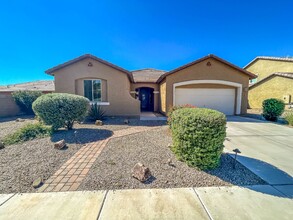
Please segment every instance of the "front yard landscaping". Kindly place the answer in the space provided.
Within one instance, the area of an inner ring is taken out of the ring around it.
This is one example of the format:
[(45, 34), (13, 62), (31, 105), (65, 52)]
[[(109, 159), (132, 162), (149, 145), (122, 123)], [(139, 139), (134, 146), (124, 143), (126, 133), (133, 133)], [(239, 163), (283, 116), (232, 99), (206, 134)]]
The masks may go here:
[[(129, 119), (129, 124), (124, 123), (125, 118), (110, 118), (105, 119), (103, 126), (96, 126), (93, 121), (80, 124), (76, 123), (73, 130), (59, 130), (50, 137), (42, 138), (7, 146), (0, 150), (0, 193), (27, 192), (37, 192), (32, 186), (33, 181), (40, 177), (44, 179), (44, 183), (51, 176), (80, 149), (88, 143), (108, 138), (116, 131), (130, 128), (134, 126), (151, 126), (152, 129), (139, 133), (118, 137), (111, 139), (96, 160), (85, 178), (77, 190), (119, 189), (124, 188), (161, 188), (178, 187), (201, 186), (210, 186), (262, 184), (265, 182), (255, 175), (239, 163), (236, 164), (236, 170), (233, 169), (233, 159), (224, 153), (221, 158), (221, 165), (216, 169), (209, 171), (200, 171), (195, 168), (187, 166), (186, 163), (178, 161), (169, 146), (172, 144), (172, 138), (168, 127), (165, 122), (159, 121), (141, 121), (137, 119)], [(0, 139), (26, 124), (37, 122), (32, 118), (26, 118), (24, 122), (16, 122), (13, 117), (12, 119), (0, 122)], [(149, 167), (153, 177), (145, 183), (140, 182), (131, 176), (133, 166), (139, 162)], [(54, 149), (53, 143), (62, 139), (67, 143), (67, 148), (62, 150)]]

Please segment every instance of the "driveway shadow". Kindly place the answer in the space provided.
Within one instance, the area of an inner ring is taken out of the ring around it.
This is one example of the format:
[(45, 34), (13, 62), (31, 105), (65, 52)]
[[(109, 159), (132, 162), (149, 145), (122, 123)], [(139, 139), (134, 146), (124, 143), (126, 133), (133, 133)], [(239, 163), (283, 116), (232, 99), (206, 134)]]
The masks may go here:
[(106, 139), (112, 136), (113, 132), (109, 130), (104, 129), (100, 129), (80, 128), (76, 128), (78, 129), (66, 130), (61, 130), (54, 133), (51, 137), (51, 141), (54, 142), (64, 139), (66, 143), (73, 144), (84, 144), (97, 141)]
[[(233, 154), (223, 154), (221, 157), (221, 161), (224, 166), (222, 165), (215, 169), (210, 171), (205, 171), (208, 173), (216, 176), (225, 181), (235, 185), (266, 194), (279, 197), (286, 198), (293, 198), (293, 189), (291, 189), (291, 192), (285, 192), (281, 187), (293, 187), (293, 177), (287, 173), (272, 165), (263, 161), (239, 155), (237, 156), (237, 160), (236, 164), (235, 169), (233, 167), (234, 163)], [(251, 182), (250, 184), (246, 184), (246, 178), (250, 178)], [(252, 182), (257, 181), (257, 184)]]

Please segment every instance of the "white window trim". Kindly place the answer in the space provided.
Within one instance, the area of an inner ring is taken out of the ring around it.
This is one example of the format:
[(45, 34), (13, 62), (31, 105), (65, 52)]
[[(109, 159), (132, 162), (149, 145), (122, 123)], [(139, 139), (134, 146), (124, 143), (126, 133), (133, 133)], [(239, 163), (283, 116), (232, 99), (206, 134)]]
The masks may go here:
[[(95, 80), (99, 80), (101, 85), (101, 90), (100, 88), (101, 92), (101, 100), (102, 100), (102, 96), (103, 92), (102, 87), (102, 80), (100, 79), (84, 79), (83, 82), (86, 80), (91, 80), (92, 82), (92, 97), (94, 97), (93, 82)], [(99, 102), (102, 103), (102, 101), (93, 101), (90, 100), (91, 103), (95, 103)], [(84, 87), (84, 82), (83, 85)], [(84, 95), (85, 97), (85, 94)]]
[(176, 87), (184, 85), (195, 84), (218, 84), (232, 86), (237, 88), (237, 92), (236, 109), (236, 114), (241, 114), (241, 110), (242, 94), (242, 84), (237, 83), (228, 81), (218, 80), (189, 80), (191, 81), (187, 81), (176, 83), (173, 84), (173, 105), (177, 104), (176, 103), (175, 96), (175, 91)]
[(91, 104), (96, 104), (102, 106), (107, 106), (111, 104), (108, 102), (95, 102), (91, 101), (90, 104), (93, 105)]

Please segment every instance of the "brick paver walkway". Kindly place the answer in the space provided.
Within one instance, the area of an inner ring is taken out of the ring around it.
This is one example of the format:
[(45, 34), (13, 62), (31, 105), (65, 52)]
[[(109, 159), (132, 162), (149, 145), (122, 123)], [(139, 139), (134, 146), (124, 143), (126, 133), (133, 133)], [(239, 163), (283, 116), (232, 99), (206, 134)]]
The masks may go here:
[(69, 191), (73, 191), (77, 190), (79, 186), (88, 173), (93, 164), (104, 148), (107, 144), (110, 139), (120, 137), (146, 131), (157, 127), (135, 126), (130, 128), (114, 131), (114, 134), (110, 137), (106, 139), (90, 143), (83, 147), (78, 151), (52, 175), (38, 191), (39, 192), (46, 192)]

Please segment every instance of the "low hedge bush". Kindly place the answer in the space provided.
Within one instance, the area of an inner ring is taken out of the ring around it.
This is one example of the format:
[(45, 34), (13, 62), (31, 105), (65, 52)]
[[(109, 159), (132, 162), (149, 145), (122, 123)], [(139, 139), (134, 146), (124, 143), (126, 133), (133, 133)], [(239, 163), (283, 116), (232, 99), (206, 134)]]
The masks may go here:
[(51, 94), (47, 94), (40, 97), (33, 103), (33, 109), (36, 115), (47, 125), (51, 125), (54, 130), (56, 130), (60, 128), (65, 127), (69, 130), (73, 128), (74, 121), (81, 121), (86, 117), (89, 106), (89, 100), (84, 97), (76, 95), (63, 93), (53, 93)]
[(285, 119), (288, 123), (289, 125), (293, 126), (293, 112), (288, 112), (287, 114), (286, 112), (284, 119), (285, 117)]
[(194, 166), (204, 170), (216, 168), (220, 164), (220, 159), (223, 149), (223, 145), (226, 135), (226, 118), (224, 114), (214, 110), (202, 108), (183, 108), (175, 111), (172, 115), (172, 122), (171, 127), (173, 142), (172, 150), (180, 160), (185, 161), (190, 166)]
[(285, 102), (284, 104), (283, 100), (272, 98), (271, 99), (267, 99), (263, 101), (262, 105), (263, 109), (263, 114), (262, 114), (265, 119), (271, 121), (275, 121), (277, 120), (279, 116), (281, 116), (284, 111), (285, 107)]
[(27, 114), (34, 114), (34, 113), (32, 109), (32, 105), (35, 100), (42, 95), (42, 92), (38, 91), (17, 91), (12, 93), (12, 96), (17, 105), (20, 107), (21, 111), (25, 112)]
[(4, 145), (9, 145), (26, 141), (31, 140), (36, 138), (40, 138), (50, 136), (52, 133), (52, 128), (41, 123), (31, 123), (33, 124), (28, 124), (21, 128), (17, 130), (13, 133), (6, 136), (3, 140)]

